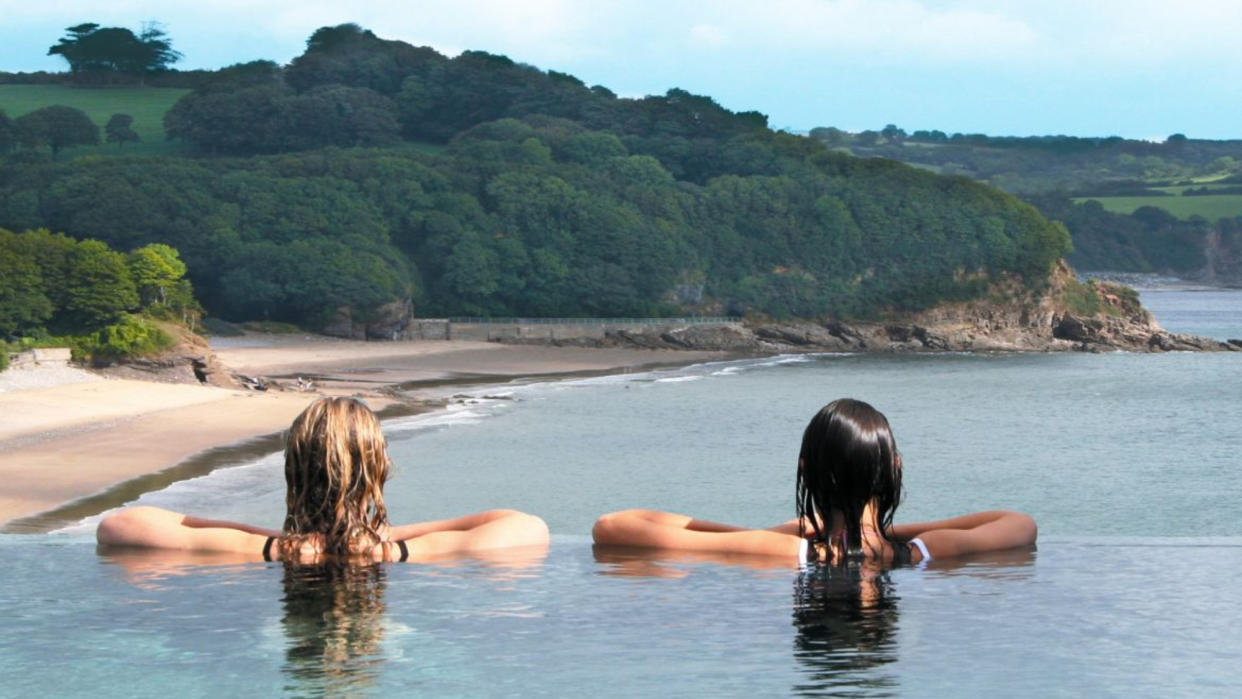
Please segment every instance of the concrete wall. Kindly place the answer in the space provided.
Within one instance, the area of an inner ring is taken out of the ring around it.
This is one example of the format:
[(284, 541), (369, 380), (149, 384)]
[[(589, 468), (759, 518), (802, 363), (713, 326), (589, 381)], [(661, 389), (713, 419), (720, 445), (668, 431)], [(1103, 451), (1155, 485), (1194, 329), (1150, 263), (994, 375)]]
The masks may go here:
[[(452, 322), (449, 329), (452, 340), (496, 341), (508, 339), (521, 339), (547, 341), (579, 339), (602, 339), (609, 333), (621, 330), (638, 333), (643, 332), (665, 332), (688, 326), (688, 322), (674, 320), (666, 323), (640, 322), (619, 322), (615, 323), (592, 320), (584, 323), (543, 323), (533, 324), (511, 323), (476, 323)], [(696, 325), (727, 325), (723, 323), (704, 323)]]
[(10, 355), (10, 367), (44, 366), (66, 366), (71, 358), (71, 350), (67, 348), (39, 348)]

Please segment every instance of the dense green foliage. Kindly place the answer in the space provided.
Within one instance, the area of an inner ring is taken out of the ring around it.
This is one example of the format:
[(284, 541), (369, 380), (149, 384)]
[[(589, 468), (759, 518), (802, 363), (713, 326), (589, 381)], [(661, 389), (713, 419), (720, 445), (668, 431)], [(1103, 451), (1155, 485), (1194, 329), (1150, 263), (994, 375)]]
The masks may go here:
[[(986, 274), (1012, 272), (1039, 280), (1066, 246), (1065, 233), (1013, 198), (960, 178), (939, 177), (885, 161), (864, 161), (834, 154), (805, 139), (768, 132), (739, 135), (715, 143), (735, 173), (712, 176), (702, 185), (676, 178), (661, 158), (631, 152), (621, 138), (564, 121), (538, 118), (529, 123), (502, 119), (461, 134), (440, 157), (409, 150), (331, 150), (240, 160), (101, 161), (25, 166), (20, 176), (0, 182), (0, 219), (16, 226), (44, 225), (70, 231), (86, 231), (121, 248), (165, 240), (182, 251), (206, 305), (228, 319), (268, 318), (316, 325), (341, 304), (362, 310), (414, 294), (425, 314), (482, 315), (637, 315), (680, 312), (715, 299), (734, 312), (753, 310), (773, 315), (868, 314), (886, 307), (913, 308), (974, 293)], [(661, 153), (678, 170), (691, 165)], [(692, 143), (665, 141), (693, 153)]]
[(173, 338), (158, 326), (147, 319), (133, 314), (122, 314), (116, 321), (84, 336), (72, 337), (69, 341), (75, 358), (81, 360), (88, 359), (97, 362), (107, 362), (128, 357), (147, 355), (167, 349), (174, 344)]
[(4, 110), (0, 108), (0, 155), (6, 153), (17, 145), (18, 141), (18, 134), (16, 124), (12, 121)]
[(103, 359), (159, 350), (171, 342), (167, 334), (134, 313), (173, 319), (185, 323), (197, 320), (198, 308), (187, 280), (183, 278), (186, 269), (175, 250), (161, 243), (138, 248), (126, 256), (97, 240), (77, 240), (42, 229), (17, 234), (0, 228), (0, 338), (60, 336), (81, 355)]
[(34, 111), (19, 117), (14, 122), (20, 143), (27, 148), (49, 147), (54, 158), (65, 147), (79, 145), (97, 145), (100, 141), (100, 134), (98, 126), (92, 122), (86, 114), (80, 110), (65, 105), (51, 105)]
[(872, 315), (889, 309), (906, 310), (979, 294), (991, 279), (1017, 276), (1037, 286), (1069, 245), (1065, 231), (1012, 197), (961, 177), (943, 177), (888, 161), (859, 159), (833, 152), (816, 140), (770, 131), (762, 114), (728, 112), (709, 98), (674, 89), (662, 96), (622, 100), (604, 88), (477, 51), (450, 58), (346, 25), (316, 31), (303, 54), (283, 71), (265, 62), (231, 67), (200, 83), (164, 117), (168, 134), (218, 158), (82, 159), (72, 163), (12, 162), (0, 172), (0, 226), (47, 227), (99, 238), (120, 249), (161, 242), (178, 248), (207, 307), (227, 319), (266, 319), (320, 326), (344, 307), (363, 320), (386, 303), (414, 298), (420, 315), (641, 315), (698, 312), (757, 313), (775, 316)]
[(1032, 202), (1048, 217), (1063, 222), (1074, 234), (1074, 250), (1069, 259), (1079, 269), (1169, 273), (1196, 278), (1206, 275), (1223, 279), (1242, 278), (1242, 216), (1211, 221), (1200, 217), (1181, 219), (1158, 207), (1144, 206), (1128, 214), (1110, 211), (1095, 199), (1076, 204), (1063, 195), (1046, 195), (1032, 198)]
[(1022, 195), (1048, 217), (1063, 223), (1071, 235), (1075, 249), (1068, 261), (1082, 269), (1172, 273), (1184, 277), (1242, 283), (1242, 243), (1234, 234), (1242, 218), (1242, 141), (1214, 141), (1191, 139), (1176, 133), (1160, 143), (1122, 139), (1049, 136), (1018, 138), (922, 131), (907, 134), (892, 124), (881, 130), (852, 134), (831, 127), (812, 130), (812, 137), (836, 149), (859, 155), (891, 158), (937, 172), (961, 174)]
[(116, 143), (121, 146), (128, 142), (136, 142), (141, 140), (139, 135), (132, 129), (133, 117), (127, 114), (116, 113), (112, 115), (105, 126), (106, 138), (107, 142), (112, 143)]
[(85, 23), (66, 28), (66, 35), (48, 49), (48, 55), (58, 55), (65, 59), (75, 82), (113, 83), (120, 77), (137, 78), (166, 69), (181, 58), (181, 54), (173, 49), (170, 40), (158, 25), (148, 22), (137, 36), (130, 29), (119, 27), (103, 27), (94, 23)]

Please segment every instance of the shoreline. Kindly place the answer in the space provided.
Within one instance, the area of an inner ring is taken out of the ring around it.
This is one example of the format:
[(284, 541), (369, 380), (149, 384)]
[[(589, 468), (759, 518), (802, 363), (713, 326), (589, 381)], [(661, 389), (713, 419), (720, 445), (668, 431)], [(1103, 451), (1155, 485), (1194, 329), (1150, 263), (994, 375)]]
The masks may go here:
[[(222, 363), (236, 373), (276, 378), (274, 390), (256, 392), (131, 378), (134, 372), (116, 372), (127, 378), (105, 378), (86, 382), (0, 392), (0, 414), (18, 416), (0, 426), (0, 533), (42, 533), (66, 526), (177, 482), (279, 451), (282, 432), (310, 401), (322, 395), (361, 397), (385, 420), (434, 411), (446, 406), (451, 396), (465, 387), (484, 389), (516, 383), (645, 371), (739, 357), (726, 352), (626, 349), (551, 348), (451, 341), (376, 343), (313, 337), (250, 336), (250, 346), (232, 346), (226, 340), (215, 350)], [(280, 390), (283, 377), (314, 376), (315, 391)]]

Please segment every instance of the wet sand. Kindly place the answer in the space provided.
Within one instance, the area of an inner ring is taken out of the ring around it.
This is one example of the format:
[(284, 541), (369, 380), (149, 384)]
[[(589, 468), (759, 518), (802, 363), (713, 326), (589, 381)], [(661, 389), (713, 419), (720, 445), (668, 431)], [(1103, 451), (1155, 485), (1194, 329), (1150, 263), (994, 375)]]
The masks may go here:
[(202, 474), (220, 463), (237, 463), (249, 442), (268, 452), (279, 447), (271, 435), (279, 433), (317, 395), (358, 395), (379, 411), (406, 414), (434, 407), (439, 399), (465, 385), (597, 373), (612, 373), (722, 359), (721, 353), (652, 350), (567, 348), (456, 341), (363, 342), (301, 336), (250, 336), (213, 345), (221, 362), (238, 374), (274, 379), (277, 384), (292, 385), (299, 376), (313, 381), (313, 391), (245, 391), (194, 385), (110, 379), (0, 392), (0, 524), (10, 531), (48, 528), (31, 515), (55, 510), (62, 519), (85, 517), (181, 478)]

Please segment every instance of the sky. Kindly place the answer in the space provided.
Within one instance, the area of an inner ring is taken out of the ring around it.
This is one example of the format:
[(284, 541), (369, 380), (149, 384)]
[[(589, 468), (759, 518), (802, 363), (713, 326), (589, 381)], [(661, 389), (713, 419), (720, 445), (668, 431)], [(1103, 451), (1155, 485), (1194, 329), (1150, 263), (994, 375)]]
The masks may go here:
[(306, 38), (318, 27), (354, 21), (382, 37), (432, 47), (449, 56), (470, 48), (503, 54), (519, 62), (573, 74), (589, 85), (602, 84), (622, 96), (661, 94), (673, 87), (711, 96), (728, 109), (767, 113), (771, 127), (800, 132), (822, 125), (857, 131), (895, 124), (908, 131), (923, 129), (996, 135), (1068, 134), (1161, 140), (1174, 132), (1197, 138), (1242, 138), (1242, 0), (885, 0), (621, 0), (354, 0), (197, 0), (191, 4), (149, 0), (50, 0), (0, 0), (0, 71), (64, 70), (63, 59), (45, 55), (66, 27), (86, 21), (138, 29), (144, 21), (160, 21), (184, 58), (177, 68), (212, 68), (260, 58), (285, 63), (303, 51)]

